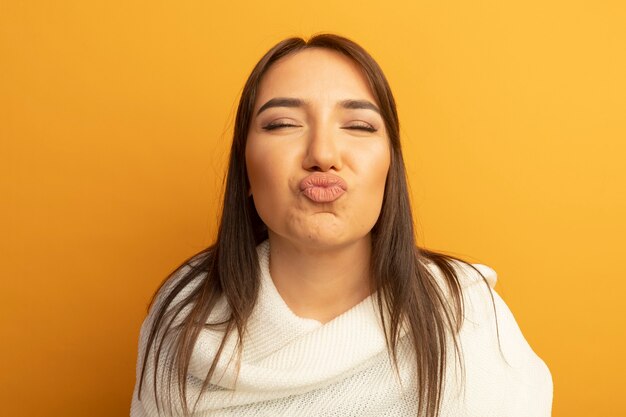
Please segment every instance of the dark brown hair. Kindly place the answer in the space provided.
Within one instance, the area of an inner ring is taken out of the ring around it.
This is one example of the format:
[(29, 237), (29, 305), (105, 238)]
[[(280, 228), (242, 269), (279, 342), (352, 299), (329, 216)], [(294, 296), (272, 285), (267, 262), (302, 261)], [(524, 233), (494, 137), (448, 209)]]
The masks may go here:
[[(451, 341), (458, 358), (459, 352), (457, 334), (462, 324), (463, 306), (458, 271), (453, 265), (457, 258), (420, 248), (416, 245), (413, 222), (399, 132), (399, 124), (395, 101), (383, 72), (373, 58), (361, 47), (349, 39), (331, 34), (320, 34), (309, 39), (291, 38), (281, 41), (269, 50), (254, 67), (242, 91), (236, 117), (223, 203), (222, 217), (216, 241), (213, 245), (190, 258), (182, 265), (191, 268), (174, 282), (172, 278), (182, 266), (172, 273), (156, 293), (151, 304), (154, 310), (145, 348), (139, 387), (140, 396), (150, 350), (156, 347), (154, 359), (154, 391), (157, 396), (157, 370), (160, 355), (164, 353), (164, 335), (171, 341), (167, 351), (169, 365), (160, 371), (170, 387), (174, 376), (184, 414), (190, 413), (186, 398), (186, 379), (192, 351), (199, 334), (207, 326), (219, 326), (225, 332), (221, 345), (200, 391), (205, 393), (223, 347), (228, 333), (237, 330), (237, 351), (241, 355), (244, 330), (257, 298), (259, 287), (259, 270), (256, 246), (268, 238), (267, 230), (248, 195), (248, 181), (245, 160), (245, 147), (259, 85), (264, 74), (272, 64), (284, 57), (308, 48), (327, 48), (349, 57), (362, 69), (380, 109), (390, 141), (391, 159), (380, 215), (372, 230), (371, 285), (380, 295), (377, 300), (387, 345), (397, 372), (397, 349), (401, 326), (405, 326), (415, 355), (418, 409), (418, 416), (434, 417), (439, 414), (446, 361), (447, 344)], [(205, 324), (220, 297), (225, 297), (231, 311), (227, 320), (219, 323)], [(443, 289), (433, 273), (425, 266), (433, 263), (441, 272), (445, 285)], [(196, 283), (190, 291), (180, 292), (192, 283)], [(161, 398), (157, 398), (157, 404), (168, 402)], [(155, 306), (157, 294), (161, 301)], [(388, 312), (387, 322), (383, 310)]]

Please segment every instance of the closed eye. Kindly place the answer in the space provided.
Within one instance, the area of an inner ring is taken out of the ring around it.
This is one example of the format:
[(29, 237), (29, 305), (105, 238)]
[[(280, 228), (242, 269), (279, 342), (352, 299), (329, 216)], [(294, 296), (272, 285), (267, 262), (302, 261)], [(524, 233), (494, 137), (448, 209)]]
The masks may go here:
[(369, 132), (373, 132), (372, 133), (377, 131), (377, 129), (370, 125), (366, 123), (357, 123), (359, 124), (349, 125), (351, 126), (342, 127), (342, 129), (353, 130), (360, 130)]
[(273, 130), (286, 127), (299, 127), (299, 125), (284, 123), (271, 123), (267, 125), (262, 127), (262, 129), (270, 131), (271, 130)]
[[(361, 124), (358, 124), (342, 127), (342, 129), (351, 130), (359, 130), (373, 133), (377, 131), (377, 129), (370, 125), (365, 123)], [(263, 126), (262, 129), (269, 131), (282, 128), (293, 127), (300, 127), (299, 125), (286, 123), (270, 123), (270, 124)]]

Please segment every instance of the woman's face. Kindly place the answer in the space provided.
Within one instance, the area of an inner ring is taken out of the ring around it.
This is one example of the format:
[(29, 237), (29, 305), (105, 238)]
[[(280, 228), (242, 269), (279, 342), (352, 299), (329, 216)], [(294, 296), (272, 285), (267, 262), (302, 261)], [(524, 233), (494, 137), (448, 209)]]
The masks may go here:
[(390, 160), (390, 148), (385, 126), (366, 78), (361, 69), (350, 59), (336, 52), (320, 48), (310, 48), (285, 57), (273, 64), (264, 75), (259, 86), (246, 146), (246, 160), (251, 192), (257, 212), (268, 228), (270, 239), (285, 239), (297, 246), (324, 248), (344, 246), (369, 237), (369, 233), (379, 217)]

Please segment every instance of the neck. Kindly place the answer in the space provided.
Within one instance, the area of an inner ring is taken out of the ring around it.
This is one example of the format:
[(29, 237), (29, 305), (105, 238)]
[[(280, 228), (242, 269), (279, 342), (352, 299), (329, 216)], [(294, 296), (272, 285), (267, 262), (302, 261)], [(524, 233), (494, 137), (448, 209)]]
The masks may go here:
[(369, 235), (362, 239), (342, 246), (322, 249), (299, 246), (270, 232), (270, 273), (275, 286), (283, 299), (289, 307), (297, 316), (316, 320), (325, 323), (353, 307), (370, 295), (370, 272), (371, 240)]

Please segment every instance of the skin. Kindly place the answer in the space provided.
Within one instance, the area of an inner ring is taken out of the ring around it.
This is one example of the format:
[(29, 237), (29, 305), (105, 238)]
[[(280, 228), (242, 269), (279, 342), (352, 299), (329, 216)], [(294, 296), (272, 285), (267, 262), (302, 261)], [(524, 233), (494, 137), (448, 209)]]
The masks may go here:
[[(378, 107), (362, 70), (348, 58), (336, 52), (320, 48), (311, 48), (282, 58), (267, 71), (260, 83), (246, 147), (246, 160), (251, 194), (260, 217), (268, 227), (270, 244), (270, 271), (274, 284), (286, 303), (296, 315), (325, 323), (351, 308), (369, 295), (369, 266), (371, 250), (371, 230), (379, 217), (390, 160), (389, 142), (382, 117), (373, 108), (346, 108), (346, 100), (356, 100), (361, 104), (355, 107)], [(301, 192), (299, 186), (302, 179), (314, 172), (329, 173), (340, 176), (347, 184), (347, 191), (332, 203), (313, 202)], [(261, 109), (264, 104), (275, 98), (299, 99), (301, 103), (282, 104)]]

